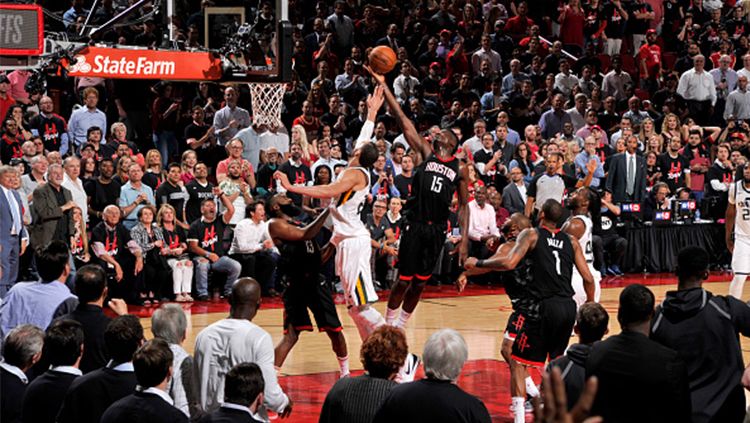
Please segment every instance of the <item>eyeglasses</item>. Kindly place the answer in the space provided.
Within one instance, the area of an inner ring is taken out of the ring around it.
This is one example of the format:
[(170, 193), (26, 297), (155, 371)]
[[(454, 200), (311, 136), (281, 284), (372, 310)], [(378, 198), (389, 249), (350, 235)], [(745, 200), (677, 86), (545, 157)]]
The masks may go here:
[(387, 206), (379, 205), (374, 205), (373, 208), (378, 209), (385, 209), (386, 207)]

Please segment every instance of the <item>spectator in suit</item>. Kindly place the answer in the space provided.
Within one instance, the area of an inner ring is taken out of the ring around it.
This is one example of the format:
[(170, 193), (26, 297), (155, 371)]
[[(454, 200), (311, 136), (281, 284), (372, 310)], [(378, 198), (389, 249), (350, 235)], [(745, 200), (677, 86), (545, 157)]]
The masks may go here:
[(266, 407), (277, 412), (284, 418), (292, 412), (292, 404), (289, 398), (282, 390), (278, 383), (274, 363), (274, 349), (271, 337), (265, 330), (252, 322), (260, 305), (261, 291), (259, 284), (251, 278), (241, 278), (231, 287), (229, 318), (217, 321), (204, 329), (198, 334), (195, 344), (195, 374), (199, 381), (199, 398), (202, 408), (208, 412), (216, 410), (220, 405), (225, 384), (225, 376), (235, 365), (245, 362), (257, 364), (262, 370), (265, 383), (263, 404), (252, 417), (267, 422)]
[(61, 319), (78, 321), (81, 325), (84, 335), (84, 349), (79, 368), (83, 374), (89, 373), (106, 365), (110, 357), (105, 344), (105, 331), (112, 319), (104, 314), (103, 308), (106, 301), (108, 307), (120, 317), (128, 312), (126, 303), (121, 299), (114, 298), (107, 301), (109, 294), (106, 282), (106, 274), (101, 266), (92, 264), (81, 267), (76, 274), (75, 283), (75, 291), (79, 301), (78, 306), (70, 313), (62, 316)]
[(8, 333), (4, 340), (2, 354), (3, 360), (0, 364), (0, 411), (3, 423), (21, 423), (22, 401), (27, 389), (28, 379), (25, 372), (40, 360), (42, 352), (44, 333), (40, 328), (30, 324), (19, 325)]
[(57, 418), (57, 423), (99, 423), (105, 411), (116, 401), (132, 393), (136, 386), (137, 382), (132, 361), (134, 353), (144, 342), (143, 329), (138, 318), (132, 315), (124, 315), (116, 318), (109, 323), (104, 334), (106, 348), (110, 352), (111, 360), (106, 366), (76, 379), (66, 395)]
[(69, 249), (63, 241), (52, 241), (45, 249), (38, 252), (36, 258), (40, 281), (17, 284), (13, 286), (0, 306), (0, 335), (6, 335), (15, 327), (22, 324), (32, 324), (45, 330), (55, 317), (65, 314), (77, 307), (78, 301), (65, 284), (70, 272)]
[(524, 213), (526, 201), (527, 184), (524, 180), (524, 175), (520, 167), (515, 167), (510, 170), (510, 176), (511, 182), (503, 189), (502, 196), (503, 198), (502, 203), (511, 215), (514, 213)]
[(197, 423), (262, 423), (253, 417), (262, 406), (264, 398), (263, 394), (265, 387), (262, 371), (256, 363), (240, 363), (232, 368), (225, 377), (224, 392), (224, 400), (221, 407), (199, 419)]
[(0, 267), (2, 271), (0, 275), (0, 298), (4, 297), (7, 292), (18, 278), (19, 264), (19, 256), (24, 254), (28, 241), (28, 234), (23, 223), (23, 207), (22, 200), (16, 189), (17, 183), (20, 177), (18, 170), (10, 166), (0, 166), (0, 190), (3, 194), (0, 198)]
[[(684, 362), (676, 352), (648, 338), (651, 320), (654, 314), (654, 295), (646, 286), (635, 284), (624, 288), (619, 299), (618, 320), (622, 328), (622, 332), (596, 344), (592, 348), (586, 363), (586, 378), (593, 376), (598, 377), (598, 390), (592, 409), (592, 414), (600, 416), (607, 422), (626, 422), (641, 421), (664, 422), (691, 422), (691, 404), (686, 367)], [(647, 419), (642, 410), (650, 410)]]
[(167, 388), (167, 392), (174, 402), (173, 406), (189, 417), (199, 416), (200, 407), (197, 401), (196, 385), (194, 380), (193, 367), (193, 359), (182, 346), (187, 334), (187, 318), (182, 308), (176, 304), (164, 304), (155, 311), (151, 320), (153, 337), (163, 339), (168, 343), (173, 355), (171, 378)]
[(432, 334), (425, 345), (423, 354), (424, 366), (426, 378), (415, 382), (402, 384), (393, 388), (374, 418), (373, 422), (414, 421), (443, 421), (450, 415), (454, 421), (491, 422), (490, 416), (484, 404), (477, 398), (465, 392), (455, 383), (468, 356), (468, 348), (462, 336), (453, 329), (442, 329)]
[(646, 197), (646, 174), (645, 161), (642, 156), (636, 154), (638, 146), (638, 140), (636, 136), (632, 135), (626, 139), (626, 152), (614, 155), (607, 160), (609, 164), (609, 171), (606, 183), (606, 190), (613, 193), (613, 203), (618, 203), (635, 202), (640, 203), (644, 201)]
[(76, 321), (59, 319), (52, 323), (45, 333), (44, 339), (43, 354), (46, 362), (50, 363), (50, 369), (29, 384), (23, 400), (22, 417), (23, 422), (46, 423), (55, 423), (57, 415), (68, 389), (74, 380), (82, 374), (79, 368), (83, 351), (84, 335), (82, 325)]
[(138, 349), (133, 356), (133, 365), (138, 386), (136, 392), (120, 399), (112, 404), (104, 413), (101, 419), (101, 423), (130, 423), (136, 421), (140, 423), (187, 423), (188, 419), (182, 412), (173, 406), (173, 400), (167, 392), (172, 374), (173, 355), (168, 343), (162, 339), (156, 338), (147, 342)]
[(74, 224), (70, 212), (76, 205), (69, 190), (63, 187), (64, 173), (62, 166), (58, 164), (52, 164), (48, 167), (47, 178), (47, 183), (39, 186), (34, 190), (31, 205), (32, 222), (30, 234), (31, 244), (34, 249), (44, 248), (52, 239), (67, 240), (75, 233)]
[(361, 360), (365, 370), (365, 374), (356, 377), (340, 378), (328, 393), (322, 407), (319, 423), (371, 422), (388, 394), (397, 384), (394, 380), (406, 359), (408, 348), (404, 332), (397, 328), (385, 325), (373, 332), (364, 342), (361, 349)]
[(739, 339), (740, 334), (746, 336), (750, 335), (750, 306), (730, 296), (717, 296), (703, 288), (701, 283), (709, 277), (710, 254), (701, 247), (689, 246), (679, 251), (677, 268), (678, 286), (677, 291), (669, 291), (663, 303), (657, 308), (651, 327), (651, 339), (669, 348), (674, 349), (687, 365), (693, 414), (691, 422), (721, 422), (742, 421), (745, 415), (745, 397), (741, 381), (744, 367)]

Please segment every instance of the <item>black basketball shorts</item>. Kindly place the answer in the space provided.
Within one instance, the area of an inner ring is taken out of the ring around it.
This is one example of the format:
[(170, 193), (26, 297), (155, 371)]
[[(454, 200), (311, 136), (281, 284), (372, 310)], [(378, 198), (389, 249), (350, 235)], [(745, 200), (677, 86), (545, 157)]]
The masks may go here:
[(523, 326), (518, 332), (513, 345), (512, 358), (523, 364), (539, 367), (544, 366), (545, 362), (561, 356), (567, 347), (575, 321), (576, 313), (576, 305), (572, 298), (554, 297), (540, 301), (540, 319), (526, 319)]
[(327, 284), (316, 276), (304, 279), (290, 279), (290, 283), (283, 295), (284, 309), (284, 334), (290, 326), (297, 331), (313, 331), (313, 326), (308, 312), (308, 308), (312, 313), (319, 331), (342, 331), (342, 326), (337, 314), (331, 291)]
[(423, 280), (429, 279), (432, 274), (446, 239), (445, 225), (421, 222), (416, 222), (406, 221), (403, 233), (400, 240), (398, 260), (399, 272), (402, 279), (410, 278), (416, 276)]

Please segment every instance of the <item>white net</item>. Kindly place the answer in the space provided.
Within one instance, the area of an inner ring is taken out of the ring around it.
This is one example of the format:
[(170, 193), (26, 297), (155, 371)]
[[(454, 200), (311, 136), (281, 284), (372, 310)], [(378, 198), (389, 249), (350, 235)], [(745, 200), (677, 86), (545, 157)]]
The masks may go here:
[(281, 114), (285, 89), (285, 83), (249, 83), (251, 95), (251, 101), (253, 113), (253, 123), (257, 125), (265, 125), (275, 127), (282, 127)]

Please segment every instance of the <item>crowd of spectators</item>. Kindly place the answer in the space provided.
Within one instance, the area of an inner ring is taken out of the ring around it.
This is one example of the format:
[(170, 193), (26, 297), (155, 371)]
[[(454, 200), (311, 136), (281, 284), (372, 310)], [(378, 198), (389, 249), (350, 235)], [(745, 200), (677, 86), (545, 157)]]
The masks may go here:
[[(293, 80), (286, 85), (280, 127), (255, 126), (247, 86), (124, 79), (50, 77), (46, 92), (27, 92), (28, 69), (0, 75), (1, 179), (12, 225), (2, 227), (2, 294), (17, 280), (37, 277), (32, 252), (55, 239), (68, 243), (73, 258), (71, 276), (80, 265), (97, 262), (107, 271), (113, 295), (144, 305), (174, 298), (180, 302), (225, 295), (239, 276), (253, 276), (261, 282), (264, 296), (282, 290), (283, 272), (276, 272), (279, 253), (264, 231), (263, 199), (279, 191), (273, 172), (285, 172), (294, 184), (328, 184), (343, 168), (366, 116), (366, 95), (373, 85), (364, 67), (371, 47), (386, 44), (397, 52), (398, 62), (387, 78), (403, 108), (427, 140), (439, 128), (452, 128), (462, 142), (457, 154), (471, 166), (471, 224), (468, 232), (474, 255), (485, 256), (499, 243), (499, 229), (513, 211), (533, 216), (548, 197), (560, 200), (575, 185), (589, 185), (602, 193), (602, 214), (616, 218), (621, 203), (641, 203), (647, 221), (659, 210), (669, 210), (672, 198), (691, 198), (708, 203), (711, 219), (722, 219), (728, 188), (750, 156), (750, 62), (747, 2), (631, 0), (526, 2), (513, 0), (424, 2), (404, 4), (393, 2), (317, 2), (296, 0), (288, 4), (293, 31)], [(392, 115), (386, 110), (378, 117), (373, 139), (381, 155), (371, 171), (371, 198), (361, 215), (372, 233), (374, 279), (384, 288), (396, 278), (401, 208), (408, 197), (415, 170), (410, 151)], [(203, 10), (209, 6), (242, 5), (261, 35), (274, 32), (272, 4), (206, 0), (200, 3), (178, 2), (180, 12), (169, 21), (181, 47), (200, 50), (203, 41)], [(103, 34), (102, 41), (153, 48), (162, 47), (168, 26), (155, 23), (149, 3), (137, 12), (143, 23), (117, 26)], [(46, 30), (78, 33), (91, 2), (72, 0), (70, 6), (49, 3)], [(607, 249), (609, 263), (596, 259), (604, 273), (618, 274), (622, 244), (607, 226), (595, 222), (598, 250)], [(290, 193), (302, 221), (315, 216), (330, 203)], [(451, 275), (450, 253), (458, 241), (457, 220), (452, 219), (444, 252), (448, 262), (438, 266), (436, 276)], [(103, 23), (126, 5), (111, 0), (98, 7), (92, 22)]]

